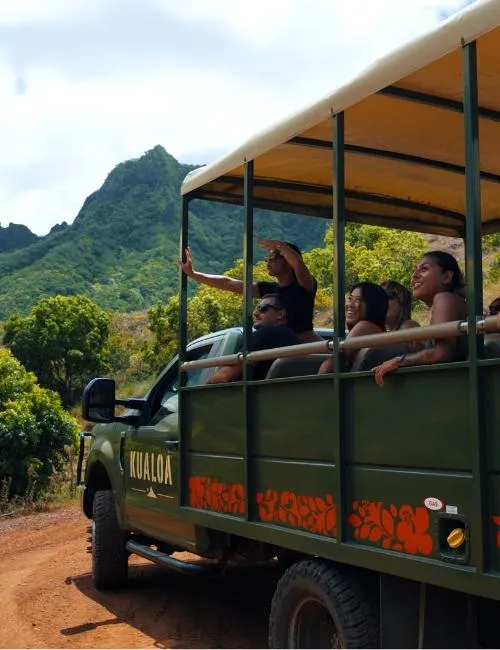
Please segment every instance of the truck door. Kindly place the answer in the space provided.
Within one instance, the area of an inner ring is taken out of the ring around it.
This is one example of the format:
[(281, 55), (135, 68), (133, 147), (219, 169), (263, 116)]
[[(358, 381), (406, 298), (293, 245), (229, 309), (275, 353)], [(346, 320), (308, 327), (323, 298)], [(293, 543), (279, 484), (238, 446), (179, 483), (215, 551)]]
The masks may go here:
[[(185, 539), (192, 527), (178, 520), (175, 514), (178, 504), (178, 478), (179, 474), (178, 457), (178, 365), (176, 361), (159, 380), (150, 393), (150, 402), (148, 406), (146, 423), (138, 428), (129, 427), (124, 433), (124, 460), (126, 499), (126, 514), (130, 526), (136, 530), (149, 534), (157, 539), (174, 542), (176, 538)], [(221, 338), (207, 340), (202, 344), (188, 349), (187, 360), (202, 359), (216, 354)], [(204, 382), (209, 369), (201, 369), (187, 373), (184, 385), (196, 385)]]

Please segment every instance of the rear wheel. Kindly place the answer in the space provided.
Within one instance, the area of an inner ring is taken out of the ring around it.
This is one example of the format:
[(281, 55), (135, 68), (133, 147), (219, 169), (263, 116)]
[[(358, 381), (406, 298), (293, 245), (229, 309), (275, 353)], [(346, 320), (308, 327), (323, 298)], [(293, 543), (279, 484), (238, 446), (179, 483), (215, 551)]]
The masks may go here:
[(124, 586), (127, 580), (128, 570), (128, 553), (125, 546), (127, 539), (127, 533), (119, 528), (112, 490), (96, 491), (93, 506), (92, 542), (92, 573), (94, 586), (99, 589), (116, 589)]
[(287, 570), (278, 583), (271, 607), (269, 639), (270, 648), (377, 648), (379, 641), (376, 609), (353, 580), (349, 580), (349, 572), (344, 573), (334, 566), (324, 561), (309, 559), (297, 563)]

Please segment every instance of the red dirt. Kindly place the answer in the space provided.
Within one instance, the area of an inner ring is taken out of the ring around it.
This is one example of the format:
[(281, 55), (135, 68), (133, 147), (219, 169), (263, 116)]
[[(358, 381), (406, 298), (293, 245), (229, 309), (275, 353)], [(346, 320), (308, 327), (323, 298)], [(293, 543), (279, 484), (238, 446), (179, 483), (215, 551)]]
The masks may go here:
[(277, 578), (276, 572), (268, 567), (232, 570), (224, 577), (212, 578), (184, 576), (167, 571), (132, 556), (130, 560), (130, 577), (128, 589), (118, 592), (99, 592), (93, 587), (90, 572), (91, 556), (85, 552), (88, 521), (76, 507), (13, 519), (0, 519), (0, 609), (3, 618), (0, 628), (0, 648), (261, 648), (267, 646), (267, 630), (270, 602)]

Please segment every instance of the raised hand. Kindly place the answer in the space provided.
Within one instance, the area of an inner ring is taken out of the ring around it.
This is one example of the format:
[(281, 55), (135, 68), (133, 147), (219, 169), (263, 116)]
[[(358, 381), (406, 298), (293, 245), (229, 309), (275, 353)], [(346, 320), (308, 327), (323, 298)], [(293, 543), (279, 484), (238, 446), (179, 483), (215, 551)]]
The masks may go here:
[(272, 250), (276, 249), (280, 246), (281, 242), (276, 240), (270, 240), (262, 238), (256, 238), (256, 243), (261, 246), (270, 250)]
[(185, 252), (185, 262), (180, 259), (178, 261), (179, 266), (182, 270), (187, 276), (192, 276), (193, 272), (191, 252), (189, 247), (186, 247)]

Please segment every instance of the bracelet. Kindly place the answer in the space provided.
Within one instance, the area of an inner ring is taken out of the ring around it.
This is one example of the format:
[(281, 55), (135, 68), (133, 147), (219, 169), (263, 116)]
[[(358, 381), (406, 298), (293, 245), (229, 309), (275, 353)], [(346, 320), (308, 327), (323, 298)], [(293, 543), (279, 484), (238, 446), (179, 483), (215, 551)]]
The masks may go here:
[(398, 363), (399, 367), (401, 366), (407, 356), (408, 353), (403, 353), (405, 354), (400, 355), (398, 359)]

